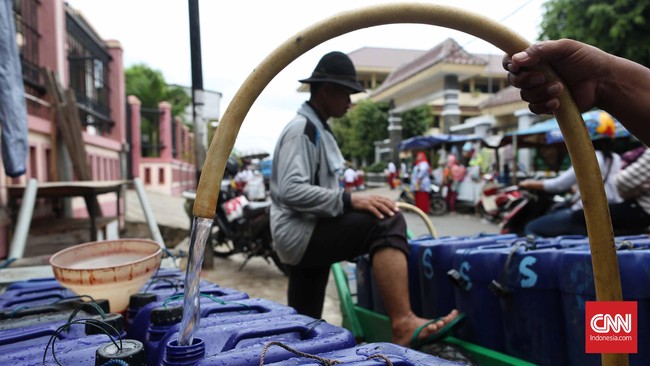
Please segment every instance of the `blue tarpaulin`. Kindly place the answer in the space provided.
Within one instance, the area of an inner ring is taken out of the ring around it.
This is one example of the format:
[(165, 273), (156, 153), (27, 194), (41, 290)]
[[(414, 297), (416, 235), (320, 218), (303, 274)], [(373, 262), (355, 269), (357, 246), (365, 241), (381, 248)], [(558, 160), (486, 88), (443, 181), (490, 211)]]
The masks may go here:
[(400, 142), (399, 147), (399, 151), (412, 150), (419, 150), (437, 147), (446, 143), (459, 143), (461, 142), (478, 140), (479, 138), (474, 135), (461, 135), (439, 134), (440, 135), (419, 136), (415, 136)]

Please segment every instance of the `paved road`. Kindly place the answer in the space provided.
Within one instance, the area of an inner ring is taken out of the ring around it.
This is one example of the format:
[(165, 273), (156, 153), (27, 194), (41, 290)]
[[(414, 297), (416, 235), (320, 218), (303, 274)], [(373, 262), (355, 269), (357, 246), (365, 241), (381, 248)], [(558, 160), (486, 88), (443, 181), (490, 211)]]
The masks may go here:
[[(214, 269), (202, 272), (201, 276), (205, 279), (225, 287), (233, 288), (247, 293), (252, 297), (264, 298), (286, 305), (286, 293), (287, 279), (273, 265), (259, 258), (252, 259), (240, 270), (245, 261), (240, 255), (226, 259), (214, 258)], [(482, 222), (477, 216), (460, 214), (430, 217), (434, 227), (439, 236), (464, 236), (482, 233), (498, 233), (497, 225)], [(149, 202), (158, 225), (189, 229), (189, 220), (183, 208), (184, 199), (155, 193), (148, 193)], [(341, 325), (341, 317), (336, 286), (332, 278), (330, 278), (323, 317), (327, 321), (336, 325)], [(137, 195), (130, 190), (127, 194), (126, 216), (128, 221), (145, 222), (142, 210)], [(429, 231), (423, 219), (417, 214), (405, 211), (408, 227), (414, 236), (428, 235)], [(377, 194), (396, 199), (399, 194), (399, 190), (391, 190), (387, 187), (381, 187), (359, 192), (359, 194)], [(186, 238), (177, 246), (186, 249), (190, 239)]]

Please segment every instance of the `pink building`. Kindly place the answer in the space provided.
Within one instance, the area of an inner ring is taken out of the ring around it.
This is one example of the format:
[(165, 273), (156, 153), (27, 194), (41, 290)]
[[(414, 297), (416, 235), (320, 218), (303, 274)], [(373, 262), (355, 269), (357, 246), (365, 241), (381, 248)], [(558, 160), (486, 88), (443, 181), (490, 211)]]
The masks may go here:
[[(65, 146), (60, 139), (54, 139), (52, 132), (57, 130), (52, 103), (52, 96), (48, 95), (42, 67), (56, 72), (63, 89), (74, 89), (87, 161), (93, 180), (100, 181), (129, 179), (140, 176), (147, 190), (176, 195), (184, 190), (195, 187), (195, 169), (193, 163), (193, 138), (187, 127), (177, 120), (172, 120), (170, 104), (162, 102), (153, 122), (157, 133), (148, 135), (148, 144), (156, 146), (156, 152), (143, 156), (140, 122), (142, 117), (139, 102), (135, 97), (126, 98), (121, 44), (117, 40), (102, 40), (86, 19), (62, 0), (23, 0), (13, 2), (16, 25), (17, 41), (20, 52), (28, 115), (29, 149), (26, 175), (16, 179), (9, 178), (0, 171), (0, 207), (4, 213), (4, 220), (0, 220), (0, 258), (6, 257), (14, 213), (8, 208), (6, 187), (24, 183), (32, 177), (40, 182), (76, 180)], [(116, 195), (103, 195), (98, 198), (104, 216), (117, 215)], [(69, 216), (76, 217), (88, 216), (84, 199), (71, 199)], [(33, 216), (53, 216), (52, 203), (39, 200)]]

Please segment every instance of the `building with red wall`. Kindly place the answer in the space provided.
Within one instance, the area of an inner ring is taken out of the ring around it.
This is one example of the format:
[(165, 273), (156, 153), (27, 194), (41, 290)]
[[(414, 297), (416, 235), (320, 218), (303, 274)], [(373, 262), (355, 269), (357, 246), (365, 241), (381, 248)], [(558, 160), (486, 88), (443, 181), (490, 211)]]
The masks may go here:
[[(32, 178), (40, 182), (77, 180), (70, 158), (57, 127), (52, 95), (48, 91), (44, 69), (54, 71), (62, 88), (74, 91), (87, 164), (93, 180), (102, 181), (141, 178), (145, 184), (145, 189), (178, 196), (183, 190), (195, 187), (193, 156), (193, 137), (187, 126), (171, 117), (171, 107), (167, 102), (160, 103), (158, 123), (158, 156), (142, 157), (140, 123), (141, 112), (137, 98), (126, 96), (122, 50), (119, 40), (103, 40), (84, 16), (61, 0), (22, 0), (13, 2), (16, 25), (16, 37), (20, 55), (28, 116), (29, 145), (26, 175), (18, 178), (9, 178), (0, 170), (0, 208), (4, 219), (0, 220), (0, 258), (6, 256), (12, 225), (15, 225), (15, 212), (10, 211), (7, 199), (7, 187), (24, 184)], [(104, 217), (117, 215), (116, 196), (108, 194), (97, 197)], [(83, 198), (75, 198), (67, 201), (67, 217), (81, 217), (88, 215)], [(33, 217), (52, 215), (54, 203), (39, 200)]]

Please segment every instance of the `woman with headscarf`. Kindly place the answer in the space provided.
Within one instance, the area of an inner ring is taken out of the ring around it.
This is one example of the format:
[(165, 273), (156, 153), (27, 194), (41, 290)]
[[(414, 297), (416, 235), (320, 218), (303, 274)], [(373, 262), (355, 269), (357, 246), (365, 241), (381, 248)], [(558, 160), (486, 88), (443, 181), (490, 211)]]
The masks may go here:
[(417, 207), (426, 213), (428, 213), (430, 209), (430, 204), (429, 195), (431, 182), (430, 177), (431, 168), (424, 152), (418, 152), (411, 180), (412, 190), (414, 192), (415, 200), (415, 206)]
[(459, 164), (457, 161), (456, 155), (450, 154), (447, 159), (447, 164), (443, 172), (443, 183), (447, 188), (447, 204), (450, 212), (455, 212), (455, 205), (460, 184), (464, 179), (466, 171), (465, 167)]

